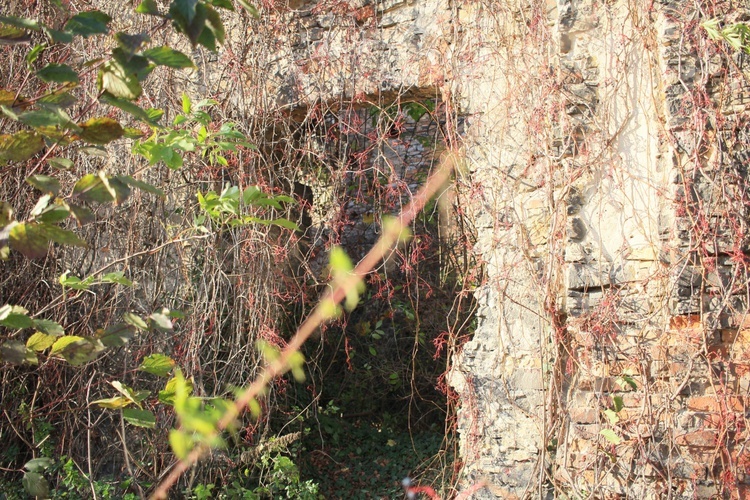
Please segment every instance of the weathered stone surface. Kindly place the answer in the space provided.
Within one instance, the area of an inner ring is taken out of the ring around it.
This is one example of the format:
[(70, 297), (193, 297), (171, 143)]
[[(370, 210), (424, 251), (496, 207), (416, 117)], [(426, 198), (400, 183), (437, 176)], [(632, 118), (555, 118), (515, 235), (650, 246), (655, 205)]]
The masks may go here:
[[(291, 108), (368, 94), (385, 100), (405, 90), (429, 92), (467, 117), (462, 149), (475, 197), (467, 209), (478, 232), (474, 253), (484, 265), (486, 280), (476, 288), (478, 327), (456, 360), (449, 379), (462, 401), (458, 419), (464, 488), (481, 478), (492, 483), (473, 498), (496, 498), (498, 490), (541, 497), (539, 477), (557, 478), (559, 491), (650, 498), (703, 496), (714, 492), (719, 476), (707, 468), (709, 449), (734, 446), (695, 416), (714, 412), (702, 398), (713, 387), (744, 391), (750, 383), (750, 352), (746, 330), (750, 222), (746, 186), (749, 139), (746, 134), (750, 103), (744, 58), (706, 38), (699, 25), (702, 14), (690, 0), (642, 2), (578, 0), (459, 2), (416, 0), (350, 1), (346, 15), (306, 6), (290, 22), (290, 32), (299, 32), (292, 46), (267, 65), (277, 77), (267, 82)], [(614, 445), (599, 434), (606, 423), (624, 441)], [(615, 420), (602, 414), (621, 400), (625, 406)], [(731, 411), (743, 413), (731, 398)]]

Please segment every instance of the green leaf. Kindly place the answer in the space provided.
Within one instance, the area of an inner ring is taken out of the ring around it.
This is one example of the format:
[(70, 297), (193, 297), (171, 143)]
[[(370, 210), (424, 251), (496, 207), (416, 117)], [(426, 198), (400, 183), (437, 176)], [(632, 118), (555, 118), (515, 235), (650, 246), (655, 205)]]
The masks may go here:
[(26, 178), (26, 182), (43, 192), (50, 193), (56, 196), (59, 192), (60, 188), (60, 184), (59, 180), (53, 177), (39, 174)]
[(73, 168), (74, 164), (72, 161), (66, 158), (52, 157), (51, 158), (47, 158), (47, 162), (53, 167), (57, 169), (64, 170), (70, 170)]
[(161, 109), (155, 108), (150, 108), (145, 111), (146, 112), (151, 120), (155, 123), (159, 121), (163, 116), (165, 112)]
[(201, 34), (201, 38), (210, 33), (212, 41), (207, 44), (202, 42), (200, 43), (213, 51), (217, 50), (213, 41), (214, 38), (219, 44), (223, 45), (225, 40), (225, 30), (219, 14), (211, 6), (205, 5), (206, 12), (206, 16), (208, 23)]
[(248, 406), (249, 410), (250, 410), (253, 417), (257, 419), (260, 416), (261, 412), (261, 407), (258, 401), (254, 398), (253, 398), (249, 401)]
[(24, 161), (30, 158), (43, 149), (45, 145), (42, 136), (35, 132), (31, 131), (21, 131), (11, 135), (0, 134), (0, 164), (10, 161)]
[(119, 284), (127, 286), (133, 286), (133, 282), (130, 280), (124, 277), (124, 273), (120, 271), (108, 273), (103, 276), (100, 281), (103, 283), (112, 283)]
[(1, 23), (19, 28), (31, 30), (36, 31), (40, 31), (42, 27), (36, 20), (14, 16), (0, 16), (0, 23)]
[(135, 11), (138, 13), (150, 15), (162, 16), (159, 11), (157, 4), (154, 0), (144, 0), (136, 7)]
[(124, 132), (123, 136), (128, 139), (139, 139), (144, 138), (146, 134), (139, 129), (132, 127), (127, 127), (127, 126), (123, 128)]
[(104, 62), (100, 69), (97, 79), (97, 83), (99, 90), (108, 92), (115, 97), (131, 100), (137, 99), (142, 94), (142, 88), (136, 74), (127, 70), (120, 62), (113, 60)]
[(151, 116), (147, 112), (137, 105), (128, 100), (116, 97), (110, 93), (105, 91), (100, 97), (100, 101), (120, 109), (141, 120), (150, 124), (155, 124)]
[(186, 458), (194, 446), (193, 438), (190, 435), (183, 431), (175, 429), (171, 429), (169, 435), (169, 441), (175, 455), (178, 459), (183, 460)]
[(80, 225), (86, 224), (94, 221), (95, 219), (94, 213), (88, 208), (70, 203), (67, 203), (68, 208)]
[[(339, 284), (348, 279), (353, 269), (353, 265), (351, 260), (343, 249), (339, 246), (335, 246), (331, 249), (330, 256), (330, 267), (335, 283)], [(359, 294), (364, 292), (364, 285), (361, 281), (355, 286), (346, 291), (345, 308), (349, 311), (353, 310), (359, 302)]]
[(75, 342), (85, 341), (84, 337), (69, 335), (58, 338), (53, 345), (51, 350), (50, 355), (54, 355), (61, 354), (68, 346), (77, 343)]
[(162, 354), (153, 354), (145, 357), (139, 368), (141, 370), (162, 377), (166, 377), (172, 370), (176, 363), (172, 358)]
[(298, 351), (294, 351), (290, 356), (288, 360), (288, 366), (289, 366), (293, 376), (297, 382), (302, 383), (306, 380), (304, 369), (305, 359), (303, 354)]
[(56, 462), (52, 459), (43, 457), (44, 458), (39, 458), (33, 459), (27, 462), (24, 466), (24, 468), (31, 472), (39, 472), (43, 471), (52, 466)]
[(182, 96), (182, 109), (185, 114), (190, 114), (192, 106), (191, 100), (189, 96), (185, 93), (183, 93)]
[(614, 396), (613, 399), (613, 408), (615, 412), (619, 412), (623, 409), (624, 405), (623, 397), (619, 396)]
[(38, 224), (32, 223), (18, 223), (10, 230), (9, 239), (10, 247), (14, 250), (19, 252), (29, 259), (33, 259), (45, 257), (47, 253), (49, 243), (49, 239), (43, 230), (41, 230)]
[(71, 43), (73, 40), (73, 34), (69, 32), (56, 30), (45, 26), (43, 29), (45, 33), (53, 43), (62, 43), (60, 44)]
[(123, 32), (117, 32), (114, 36), (120, 48), (130, 56), (138, 52), (143, 44), (150, 41), (150, 37), (145, 33), (140, 33), (135, 35), (131, 35)]
[(79, 124), (82, 129), (80, 135), (83, 140), (92, 144), (106, 144), (122, 137), (124, 131), (120, 124), (114, 119), (107, 117), (92, 118), (83, 123)]
[(142, 331), (147, 331), (148, 327), (147, 323), (139, 316), (133, 313), (128, 312), (123, 314), (123, 321), (137, 328)]
[(130, 186), (141, 190), (158, 196), (163, 199), (166, 197), (164, 191), (148, 183), (138, 180), (137, 180), (130, 176), (118, 176), (117, 178), (126, 184)]
[(69, 66), (64, 64), (50, 63), (36, 73), (38, 78), (47, 83), (53, 82), (56, 83), (71, 83), (78, 84), (80, 80), (76, 71)]
[(94, 10), (80, 13), (72, 17), (65, 25), (64, 29), (74, 34), (82, 36), (85, 38), (99, 34), (107, 34), (109, 30), (107, 24), (113, 19), (102, 11)]
[(202, 33), (206, 30), (207, 12), (208, 10), (205, 4), (199, 2), (195, 7), (195, 16), (184, 31), (193, 46), (197, 44)]
[(258, 19), (260, 18), (260, 13), (258, 9), (251, 3), (246, 0), (238, 0), (241, 5), (247, 10), (249, 14)]
[(37, 332), (27, 339), (26, 348), (38, 352), (40, 352), (45, 350), (52, 346), (57, 339), (57, 337), (40, 332)]
[(92, 280), (82, 280), (76, 276), (67, 276), (67, 271), (59, 277), (58, 281), (62, 286), (78, 290), (87, 290), (92, 282)]
[(47, 480), (39, 473), (30, 471), (25, 473), (22, 480), (23, 487), (32, 498), (49, 498), (50, 494), (50, 489)]
[(279, 226), (288, 229), (295, 231), (301, 231), (298, 225), (292, 221), (284, 218), (277, 218), (269, 221), (270, 224)]
[(86, 247), (87, 243), (71, 231), (63, 229), (58, 226), (44, 223), (40, 223), (37, 227), (46, 238), (60, 244), (82, 247)]
[(71, 213), (64, 206), (56, 203), (49, 206), (38, 215), (33, 218), (39, 222), (44, 222), (48, 224), (54, 224), (66, 220)]
[(261, 197), (262, 193), (258, 186), (250, 186), (243, 191), (242, 196), (243, 202), (247, 205), (252, 205), (254, 201)]
[(155, 428), (156, 424), (156, 417), (150, 411), (146, 410), (131, 408), (127, 408), (123, 410), (122, 415), (125, 420), (132, 425), (148, 428)]
[(637, 390), (637, 385), (635, 381), (631, 375), (625, 374), (624, 373), (617, 381), (620, 386), (624, 388), (626, 387), (624, 386), (628, 386), (633, 390)]
[(0, 361), (18, 365), (25, 363), (34, 364), (38, 364), (38, 363), (35, 353), (27, 348), (22, 342), (14, 340), (9, 340), (0, 345)]
[(170, 13), (175, 21), (182, 27), (186, 27), (192, 23), (196, 15), (196, 7), (198, 3), (198, 0), (173, 0), (170, 5)]
[(157, 65), (180, 69), (183, 68), (194, 68), (195, 66), (192, 60), (188, 56), (181, 52), (166, 46), (160, 46), (144, 51), (143, 55)]
[(606, 440), (615, 445), (622, 443), (622, 438), (618, 435), (611, 429), (601, 429), (600, 433)]
[(177, 369), (178, 373), (176, 375), (169, 379), (164, 389), (158, 393), (158, 400), (166, 404), (173, 405), (178, 391), (178, 386), (186, 392), (185, 396), (192, 394), (193, 388), (192, 380), (186, 380)]
[(99, 339), (104, 346), (109, 347), (120, 347), (125, 345), (135, 336), (135, 328), (129, 324), (119, 323), (118, 324), (112, 325), (106, 328), (100, 335)]
[(73, 336), (63, 336), (58, 339), (52, 347), (50, 355), (59, 355), (65, 358), (67, 362), (73, 366), (80, 366), (94, 359), (105, 348), (98, 340), (94, 340)]
[(25, 58), (28, 66), (29, 70), (32, 70), (32, 67), (40, 55), (43, 50), (47, 47), (46, 43), (41, 43), (43, 44), (38, 44), (33, 47), (31, 51), (28, 52)]
[(51, 336), (58, 337), (64, 334), (64, 330), (62, 326), (58, 323), (54, 321), (43, 319), (34, 319), (33, 322), (33, 326), (40, 331)]
[(73, 190), (73, 195), (78, 197), (83, 201), (104, 203), (114, 201), (115, 197), (107, 188), (100, 177), (94, 174), (87, 174), (76, 183)]
[(96, 157), (106, 158), (109, 156), (106, 148), (99, 146), (87, 146), (85, 147), (81, 147), (77, 150), (81, 153)]
[(6, 45), (13, 45), (26, 43), (30, 42), (31, 38), (25, 30), (20, 28), (2, 23), (0, 23), (0, 40), (4, 41)]
[(70, 93), (64, 90), (60, 90), (43, 96), (38, 102), (40, 106), (47, 107), (66, 108), (71, 106), (77, 102), (77, 99)]
[[(62, 109), (46, 109), (27, 112), (17, 116), (18, 120), (27, 125), (35, 128), (60, 126), (61, 128), (79, 131), (79, 128)], [(51, 135), (44, 132), (53, 132), (54, 131), (41, 131), (45, 135)], [(52, 135), (57, 135), (53, 133)]]
[(231, 1), (229, 0), (213, 0), (209, 3), (217, 7), (223, 8), (227, 10), (233, 11), (235, 10), (233, 5)]
[(14, 108), (13, 109), (6, 107), (8, 106), (2, 105), (4, 106), (0, 106), (0, 108), (2, 111), (4, 115), (15, 121), (18, 121), (19, 117), (18, 113), (17, 112), (18, 110)]
[(52, 198), (52, 194), (46, 194), (39, 198), (37, 203), (31, 211), (29, 215), (33, 218), (41, 214), (43, 210), (47, 208), (49, 204), (49, 202)]

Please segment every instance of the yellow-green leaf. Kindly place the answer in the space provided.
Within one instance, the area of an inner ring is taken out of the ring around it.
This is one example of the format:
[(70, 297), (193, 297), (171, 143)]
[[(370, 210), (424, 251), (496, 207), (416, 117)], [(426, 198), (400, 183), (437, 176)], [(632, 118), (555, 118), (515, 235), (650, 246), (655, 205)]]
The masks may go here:
[(34, 351), (40, 352), (45, 350), (53, 345), (57, 338), (57, 337), (40, 332), (36, 332), (28, 339), (26, 343), (26, 347)]
[(185, 432), (177, 429), (171, 429), (169, 435), (169, 441), (175, 455), (178, 459), (183, 460), (188, 456), (194, 445), (192, 437)]
[(104, 63), (101, 68), (98, 75), (97, 81), (99, 89), (106, 91), (116, 97), (131, 100), (137, 99), (142, 94), (142, 88), (138, 80), (137, 75), (129, 71), (121, 64), (117, 61), (111, 60)]
[(606, 440), (615, 445), (622, 443), (622, 438), (618, 435), (611, 429), (604, 429), (599, 432)]
[(187, 393), (187, 396), (191, 394), (193, 390), (192, 380), (185, 380), (181, 373), (178, 373), (168, 381), (163, 390), (158, 393), (158, 398), (161, 402), (172, 405), (174, 403), (178, 388), (181, 385)]
[(12, 249), (19, 252), (29, 259), (43, 258), (47, 254), (49, 239), (36, 223), (18, 223), (12, 227), (9, 233), (9, 242)]
[(111, 409), (115, 409), (124, 408), (132, 403), (131, 399), (121, 396), (114, 396), (116, 397), (107, 398), (94, 401), (91, 402), (92, 406), (94, 403), (103, 408)]
[(176, 363), (173, 359), (165, 355), (157, 353), (147, 356), (140, 365), (139, 369), (158, 376), (165, 377), (171, 372)]
[(122, 126), (114, 119), (107, 117), (99, 117), (97, 118), (92, 118), (83, 123), (78, 124), (82, 128), (82, 132), (78, 135), (85, 141), (92, 144), (106, 144), (120, 138), (124, 133)]
[(26, 177), (26, 182), (43, 192), (50, 193), (54, 195), (58, 195), (60, 188), (60, 184), (59, 180), (53, 177), (45, 175), (37, 174), (39, 175), (33, 175), (27, 178)]
[(0, 134), (0, 164), (10, 161), (24, 161), (30, 158), (44, 148), (44, 141), (41, 135), (35, 132), (25, 130), (12, 135)]
[(85, 341), (84, 337), (69, 335), (67, 336), (63, 336), (56, 340), (52, 347), (50, 355), (54, 355), (61, 354), (69, 346), (81, 341)]
[(15, 305), (13, 306), (7, 304), (0, 307), (0, 326), (4, 326), (9, 328), (18, 329), (28, 328), (33, 326), (33, 321), (28, 315), (28, 310), (20, 306)]

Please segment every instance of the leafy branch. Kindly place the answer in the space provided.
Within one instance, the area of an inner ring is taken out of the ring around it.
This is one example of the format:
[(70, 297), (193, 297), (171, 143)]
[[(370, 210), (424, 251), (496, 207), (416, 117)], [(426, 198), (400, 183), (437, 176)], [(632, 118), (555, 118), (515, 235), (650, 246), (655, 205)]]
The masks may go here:
[[(299, 349), (320, 325), (340, 314), (342, 301), (347, 309), (353, 309), (356, 305), (367, 275), (398, 243), (408, 239), (409, 225), (426, 204), (448, 181), (456, 163), (460, 161), (456, 153), (445, 153), (441, 159), (439, 166), (408, 205), (404, 207), (398, 217), (384, 220), (381, 236), (363, 259), (352, 269), (348, 269), (348, 258), (334, 252), (332, 256), (332, 268), (333, 280), (329, 289), (313, 311), (302, 324), (284, 349), (277, 353), (266, 357), (267, 365), (250, 385), (242, 391), (208, 435), (178, 462), (154, 492), (151, 498), (158, 499), (166, 498), (169, 489), (189, 467), (211, 450), (209, 443), (224, 430), (231, 427), (238, 416), (248, 407), (256, 414), (259, 409), (258, 398), (265, 392), (270, 382), (290, 370), (299, 378), (304, 360)], [(182, 424), (184, 417), (180, 415)]]

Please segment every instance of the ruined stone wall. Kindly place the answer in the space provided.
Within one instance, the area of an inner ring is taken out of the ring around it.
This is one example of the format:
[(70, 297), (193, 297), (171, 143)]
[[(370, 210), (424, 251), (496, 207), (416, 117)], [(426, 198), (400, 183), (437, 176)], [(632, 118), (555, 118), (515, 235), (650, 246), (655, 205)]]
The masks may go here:
[(461, 400), (458, 423), (464, 487), (487, 481), (474, 498), (515, 496), (642, 496), (647, 498), (737, 496), (746, 490), (745, 396), (748, 389), (747, 269), (747, 160), (748, 74), (744, 57), (707, 38), (699, 22), (714, 16), (742, 19), (731, 2), (592, 0), (454, 0), (370, 1), (299, 2), (268, 14), (288, 18), (289, 41), (266, 69), (279, 77), (265, 82), (289, 108), (312, 110), (318, 103), (383, 104), (403, 93), (432, 96), (466, 120), (461, 145), (466, 167), (457, 177), (473, 201), (470, 211), (479, 234), (474, 253), (484, 266), (486, 279), (476, 288), (479, 323), (449, 377)]

